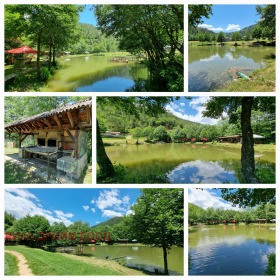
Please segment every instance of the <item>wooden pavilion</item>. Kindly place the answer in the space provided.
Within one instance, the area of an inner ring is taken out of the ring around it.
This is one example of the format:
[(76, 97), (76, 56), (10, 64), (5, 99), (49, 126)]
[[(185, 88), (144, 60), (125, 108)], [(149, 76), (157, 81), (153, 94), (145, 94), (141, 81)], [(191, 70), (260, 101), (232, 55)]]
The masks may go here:
[[(87, 132), (92, 129), (92, 100), (90, 99), (89, 99), (45, 112), (19, 120), (4, 126), (5, 130), (9, 133), (17, 133), (18, 137), (19, 157), (24, 159), (33, 158), (38, 158), (47, 160), (48, 164), (48, 178), (49, 176), (49, 166), (51, 162), (55, 162), (57, 170), (61, 170), (69, 174), (75, 178), (79, 178), (82, 174), (87, 165)], [(35, 138), (35, 146), (22, 147), (22, 143), (30, 134)]]

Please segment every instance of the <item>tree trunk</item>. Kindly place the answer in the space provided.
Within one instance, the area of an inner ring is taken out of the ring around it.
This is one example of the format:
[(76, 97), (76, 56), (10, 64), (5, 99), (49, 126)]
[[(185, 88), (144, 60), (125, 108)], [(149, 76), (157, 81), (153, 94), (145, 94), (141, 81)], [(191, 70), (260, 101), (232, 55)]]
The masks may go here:
[(51, 67), (51, 63), (52, 49), (52, 44), (51, 42), (49, 48), (48, 63), (48, 69), (50, 72)]
[(102, 139), (99, 127), (98, 120), (96, 120), (97, 122), (97, 133), (96, 137), (97, 145), (97, 162), (99, 166), (100, 170), (100, 173), (105, 177), (111, 177), (115, 175), (115, 171), (113, 166), (109, 158), (106, 153)]
[(52, 65), (55, 66), (56, 65), (55, 56), (55, 42), (53, 45), (53, 56)]
[(168, 268), (167, 253), (167, 249), (164, 245), (162, 248), (163, 248), (164, 265), (164, 275), (168, 275)]
[(242, 137), (241, 160), (241, 169), (243, 177), (244, 183), (257, 183), (257, 180), (255, 172), (254, 148), (253, 132), (251, 125), (251, 115), (252, 107), (254, 99), (253, 97), (243, 97), (242, 100), (241, 124), (242, 133)]
[(40, 52), (41, 44), (41, 36), (42, 32), (40, 31), (37, 38), (37, 75), (39, 78), (40, 74), (40, 62), (41, 50)]

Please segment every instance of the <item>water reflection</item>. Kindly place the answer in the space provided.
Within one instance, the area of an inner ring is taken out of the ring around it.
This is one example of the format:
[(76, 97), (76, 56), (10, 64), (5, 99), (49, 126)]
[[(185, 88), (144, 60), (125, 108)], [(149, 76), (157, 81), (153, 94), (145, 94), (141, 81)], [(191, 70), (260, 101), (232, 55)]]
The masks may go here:
[(172, 183), (194, 183), (192, 184), (203, 183), (205, 184), (210, 183), (219, 183), (236, 182), (238, 181), (234, 174), (236, 173), (232, 170), (228, 171), (223, 168), (218, 162), (212, 162), (214, 161), (205, 162), (200, 160), (188, 162), (181, 164), (170, 172), (168, 175), (168, 177)]
[(271, 47), (254, 48), (246, 46), (240, 46), (236, 47), (230, 46), (202, 46), (198, 47), (189, 47), (189, 91), (197, 92), (202, 91), (214, 91), (228, 81), (237, 79), (236, 71), (241, 71), (248, 75), (251, 71), (265, 67), (265, 56), (271, 52), (275, 52), (275, 48)]
[(204, 229), (199, 229), (195, 232), (189, 233), (189, 256), (190, 262), (189, 271), (189, 275), (262, 275), (267, 265), (267, 254), (275, 252), (275, 232), (264, 226), (261, 227), (261, 232), (259, 227), (240, 225), (219, 225), (215, 226), (208, 226)]

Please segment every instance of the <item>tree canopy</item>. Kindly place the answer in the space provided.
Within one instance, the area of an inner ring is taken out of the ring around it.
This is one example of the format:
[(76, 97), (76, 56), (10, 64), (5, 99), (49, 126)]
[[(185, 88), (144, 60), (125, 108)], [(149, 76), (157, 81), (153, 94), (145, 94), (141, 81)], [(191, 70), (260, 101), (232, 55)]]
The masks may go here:
[(145, 53), (148, 59), (148, 65), (152, 75), (158, 79), (162, 79), (162, 83), (167, 81), (166, 85), (170, 91), (183, 91), (183, 73), (184, 65), (183, 61), (184, 45), (183, 20), (184, 18), (183, 5), (95, 5), (95, 14), (101, 31), (108, 35), (112, 35), (118, 39), (120, 44), (120, 48), (128, 51), (132, 53)]
[(184, 193), (183, 189), (173, 189), (161, 188), (153, 189), (147, 188), (149, 189), (142, 189), (142, 194), (138, 199), (136, 204), (131, 209), (135, 212), (130, 216), (131, 220), (130, 225), (133, 233), (136, 239), (141, 242), (163, 248), (165, 274), (168, 275), (167, 251), (174, 245), (180, 246), (183, 245), (184, 219)]

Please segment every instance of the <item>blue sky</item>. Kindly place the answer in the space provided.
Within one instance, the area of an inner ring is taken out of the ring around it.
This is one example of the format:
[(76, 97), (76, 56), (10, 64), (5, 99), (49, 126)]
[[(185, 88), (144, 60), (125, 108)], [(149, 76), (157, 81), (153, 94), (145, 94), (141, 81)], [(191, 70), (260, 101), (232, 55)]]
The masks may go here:
[(140, 194), (140, 190), (135, 188), (131, 189), (126, 188), (116, 189), (82, 189), (84, 188), (74, 189), (43, 188), (37, 189), (20, 189), (15, 188), (11, 189), (5, 189), (5, 211), (13, 215), (18, 219), (27, 215), (41, 215), (47, 218), (51, 224), (54, 222), (63, 222), (67, 226), (76, 221), (81, 220), (88, 223), (92, 226), (116, 216), (123, 216), (131, 212), (130, 208), (136, 201)]
[(173, 114), (179, 118), (199, 123), (206, 124), (216, 124), (218, 121), (218, 119), (204, 118), (203, 119), (202, 113), (205, 109), (206, 108), (202, 105), (211, 97), (204, 96), (200, 96), (202, 97), (194, 97), (193, 96), (191, 100), (186, 99), (185, 97), (181, 97), (179, 100), (175, 100), (170, 104), (166, 106), (166, 109)]
[(79, 13), (80, 17), (79, 22), (84, 23), (86, 23), (91, 24), (95, 26), (97, 25), (96, 20), (94, 16), (93, 5), (85, 5), (85, 8), (83, 12)]
[(206, 209), (210, 207), (217, 208), (240, 210), (240, 208), (236, 207), (232, 207), (231, 204), (220, 197), (221, 193), (219, 189), (213, 190), (215, 189), (209, 189), (203, 188), (205, 189), (189, 189), (188, 194), (188, 202), (194, 204), (203, 208), (204, 209)]
[(256, 5), (214, 5), (212, 8), (213, 15), (208, 19), (203, 17), (203, 24), (198, 26), (206, 28), (215, 32), (221, 32), (219, 31), (228, 32), (233, 32), (238, 31), (246, 27), (257, 23), (260, 17), (256, 11)]

